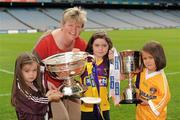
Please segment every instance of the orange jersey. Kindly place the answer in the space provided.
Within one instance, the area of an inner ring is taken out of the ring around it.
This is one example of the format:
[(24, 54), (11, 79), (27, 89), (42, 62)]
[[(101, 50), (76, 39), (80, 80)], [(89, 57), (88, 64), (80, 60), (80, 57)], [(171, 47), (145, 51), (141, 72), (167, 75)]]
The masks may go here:
[(167, 78), (166, 80), (166, 76), (163, 70), (162, 70), (148, 74), (148, 70), (147, 69), (143, 69), (143, 70), (140, 77), (139, 90), (139, 97), (148, 101), (148, 105), (144, 105), (138, 104), (136, 110), (136, 120), (164, 120), (166, 119), (167, 109), (167, 105), (170, 99), (170, 93)]

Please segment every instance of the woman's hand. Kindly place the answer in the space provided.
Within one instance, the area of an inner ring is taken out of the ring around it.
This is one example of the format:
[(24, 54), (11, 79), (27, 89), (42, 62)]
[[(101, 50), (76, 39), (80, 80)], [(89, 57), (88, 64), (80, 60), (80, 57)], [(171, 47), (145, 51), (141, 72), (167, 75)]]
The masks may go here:
[(72, 52), (80, 52), (80, 49), (76, 48), (74, 48), (73, 47)]

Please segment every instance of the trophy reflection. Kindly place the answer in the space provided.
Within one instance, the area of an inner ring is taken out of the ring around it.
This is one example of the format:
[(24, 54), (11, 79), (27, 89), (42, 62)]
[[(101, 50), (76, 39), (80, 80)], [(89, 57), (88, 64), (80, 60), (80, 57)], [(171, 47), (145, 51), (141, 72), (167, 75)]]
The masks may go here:
[(123, 91), (123, 94), (122, 99), (120, 103), (123, 104), (127, 104), (136, 103), (139, 101), (136, 98), (136, 92), (134, 84), (132, 84), (132, 76), (133, 78), (132, 74), (134, 74), (138, 71), (136, 70), (140, 70), (141, 64), (141, 56), (139, 51), (126, 50), (121, 52), (120, 51), (121, 64), (120, 62), (121, 66), (121, 73), (127, 75), (128, 79), (128, 84), (127, 88)]
[(64, 95), (69, 96), (73, 95), (77, 95), (80, 93), (85, 91), (85, 87), (83, 87), (80, 83), (80, 82), (75, 80), (75, 77), (79, 76), (84, 72), (86, 60), (89, 55), (85, 52), (67, 52), (65, 53), (61, 53), (53, 55), (43, 60), (43, 62), (45, 65), (46, 70), (50, 75), (53, 78), (57, 80), (63, 80), (63, 84), (60, 86), (60, 90)]

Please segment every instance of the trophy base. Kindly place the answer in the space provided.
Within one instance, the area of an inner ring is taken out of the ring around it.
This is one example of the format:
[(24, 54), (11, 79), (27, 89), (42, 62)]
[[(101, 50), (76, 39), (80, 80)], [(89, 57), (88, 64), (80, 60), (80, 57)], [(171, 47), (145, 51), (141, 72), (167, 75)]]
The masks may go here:
[(131, 100), (121, 100), (119, 104), (136, 104), (141, 103), (141, 100), (137, 99), (133, 99)]
[(60, 90), (64, 95), (65, 96), (79, 95), (81, 93), (87, 90), (84, 86), (77, 81), (69, 81), (70, 84), (69, 85), (67, 80), (60, 88)]
[(78, 86), (68, 86), (70, 87), (66, 86), (62, 88), (61, 92), (66, 96), (77, 95), (83, 91), (82, 88), (81, 88)]

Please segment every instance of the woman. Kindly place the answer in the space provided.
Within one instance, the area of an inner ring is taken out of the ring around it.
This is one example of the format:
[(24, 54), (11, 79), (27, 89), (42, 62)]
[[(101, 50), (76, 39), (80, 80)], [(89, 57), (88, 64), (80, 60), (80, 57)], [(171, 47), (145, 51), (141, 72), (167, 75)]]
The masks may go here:
[[(84, 51), (86, 48), (86, 42), (82, 39), (79, 36), (83, 28), (86, 21), (86, 13), (85, 11), (80, 9), (81, 8), (73, 7), (75, 8), (70, 8), (65, 10), (61, 21), (61, 28), (52, 31), (43, 36), (37, 44), (34, 49), (33, 52), (40, 60), (44, 59), (50, 56), (59, 53), (61, 53), (76, 50)], [(64, 99), (58, 103), (52, 102), (51, 101), (51, 106), (53, 118), (53, 120), (74, 120), (80, 120), (80, 101), (79, 99), (71, 98)], [(45, 78), (48, 82), (48, 88), (51, 89), (57, 89), (61, 85), (63, 81), (59, 81), (55, 79), (52, 79), (46, 72), (45, 74)]]

